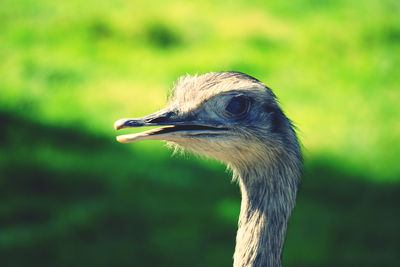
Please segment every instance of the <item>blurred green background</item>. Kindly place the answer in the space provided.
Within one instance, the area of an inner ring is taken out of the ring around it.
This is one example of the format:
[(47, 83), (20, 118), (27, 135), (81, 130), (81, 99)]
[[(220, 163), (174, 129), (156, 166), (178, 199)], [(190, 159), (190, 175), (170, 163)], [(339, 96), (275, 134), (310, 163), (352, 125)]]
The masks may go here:
[(330, 0), (260, 1), (165, 1), (91, 0), (87, 1), (1, 0), (0, 8), (0, 266), (231, 266), (241, 196), (237, 185), (230, 182), (230, 175), (222, 164), (188, 155), (172, 157), (162, 142), (152, 141), (123, 145), (116, 142), (112, 123), (119, 118), (144, 115), (163, 107), (169, 89), (179, 75), (228, 70), (242, 71), (261, 80), (275, 91), (286, 113), (299, 128), (299, 136), (304, 146), (305, 170), (296, 208), (289, 224), (284, 254), (284, 266), (400, 266), (400, 154), (400, 2), (395, 0), (334, 1)]

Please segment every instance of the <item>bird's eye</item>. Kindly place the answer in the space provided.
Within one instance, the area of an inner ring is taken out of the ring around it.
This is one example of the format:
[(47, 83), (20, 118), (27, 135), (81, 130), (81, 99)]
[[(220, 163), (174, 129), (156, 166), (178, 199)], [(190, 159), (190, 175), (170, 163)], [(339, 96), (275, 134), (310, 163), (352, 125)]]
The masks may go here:
[(234, 96), (226, 107), (226, 111), (230, 112), (229, 113), (238, 116), (236, 115), (241, 115), (247, 111), (248, 103), (248, 99), (242, 96), (236, 96), (235, 98)]

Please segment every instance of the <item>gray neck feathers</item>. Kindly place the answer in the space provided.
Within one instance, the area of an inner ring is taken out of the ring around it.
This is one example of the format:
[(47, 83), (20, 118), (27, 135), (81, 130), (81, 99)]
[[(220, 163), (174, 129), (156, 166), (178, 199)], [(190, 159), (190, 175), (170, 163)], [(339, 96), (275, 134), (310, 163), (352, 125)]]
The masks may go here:
[(270, 267), (281, 266), (281, 259), (288, 221), (295, 204), (297, 189), (299, 183), (301, 164), (300, 154), (296, 150), (297, 153), (281, 155), (272, 162), (270, 160), (261, 161), (251, 168), (245, 168), (245, 171), (234, 168), (239, 180), (242, 197), (241, 210), (239, 220), (239, 227), (236, 239), (236, 247), (234, 257), (234, 267), (251, 267), (266, 266)]

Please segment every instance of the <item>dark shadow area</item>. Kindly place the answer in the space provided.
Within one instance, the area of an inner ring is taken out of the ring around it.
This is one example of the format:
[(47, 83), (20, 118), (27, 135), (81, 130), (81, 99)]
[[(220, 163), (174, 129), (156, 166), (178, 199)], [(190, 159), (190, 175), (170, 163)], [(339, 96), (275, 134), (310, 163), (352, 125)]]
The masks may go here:
[[(221, 171), (208, 170), (194, 162), (179, 158), (152, 157), (115, 142), (114, 138), (107, 138), (90, 134), (73, 129), (40, 124), (5, 112), (0, 112), (0, 255), (1, 266), (231, 266), (240, 201), (238, 186), (229, 183), (229, 176), (221, 165)], [(400, 184), (380, 184), (371, 182), (365, 174), (351, 175), (331, 158), (307, 159), (303, 182), (295, 211), (289, 225), (287, 241), (284, 254), (284, 266), (399, 266), (399, 215)], [(227, 201), (234, 204), (229, 206), (231, 217), (221, 216), (219, 206)]]
[(398, 266), (400, 262), (400, 246), (398, 241), (400, 237), (400, 218), (398, 210), (398, 203), (400, 203), (400, 185), (396, 183), (379, 183), (371, 182), (371, 177), (365, 174), (354, 174), (340, 168), (340, 164), (329, 158), (314, 159), (306, 164), (302, 182), (297, 201), (297, 205), (290, 221), (284, 257), (287, 266)]

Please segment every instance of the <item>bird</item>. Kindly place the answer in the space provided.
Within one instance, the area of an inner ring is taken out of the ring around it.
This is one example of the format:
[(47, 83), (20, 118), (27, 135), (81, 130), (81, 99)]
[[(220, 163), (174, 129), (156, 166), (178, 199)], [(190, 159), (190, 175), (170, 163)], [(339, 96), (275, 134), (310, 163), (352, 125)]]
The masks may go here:
[(295, 205), (297, 192), (301, 181), (302, 157), (300, 145), (294, 124), (284, 113), (271, 89), (259, 80), (242, 72), (229, 71), (181, 76), (175, 84), (168, 99), (166, 107), (152, 114), (139, 118), (126, 118), (117, 120), (114, 125), (115, 130), (132, 127), (157, 126), (157, 128), (133, 134), (120, 135), (116, 137), (118, 142), (127, 143), (145, 140), (164, 140), (179, 149), (183, 149), (214, 158), (226, 164), (232, 170), (233, 180), (238, 182), (241, 193), (241, 204), (233, 263), (233, 267), (281, 266), (283, 250), (289, 218)]

